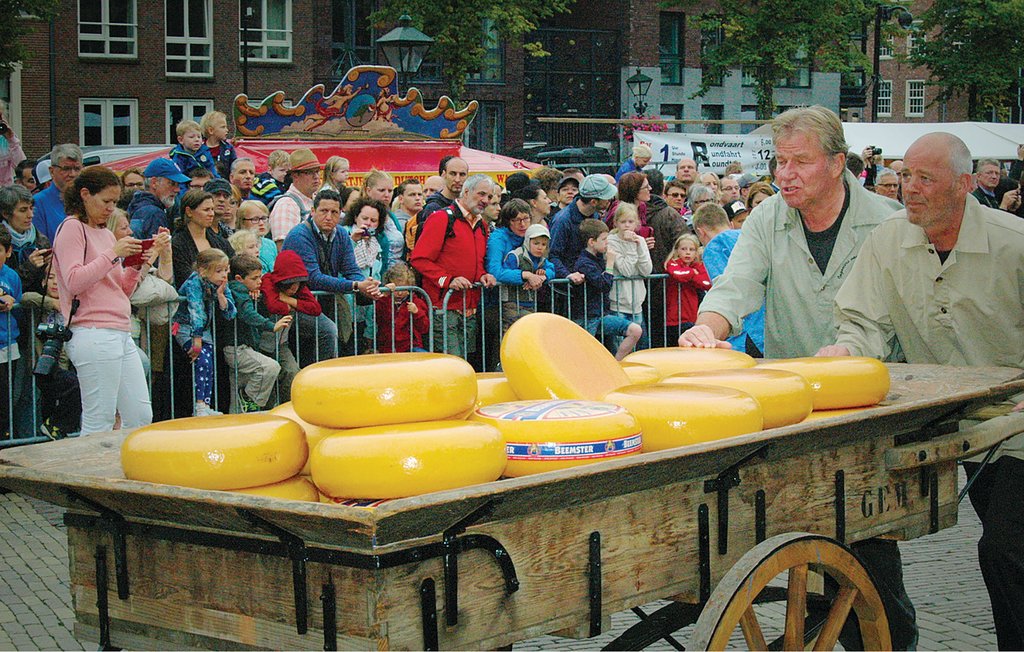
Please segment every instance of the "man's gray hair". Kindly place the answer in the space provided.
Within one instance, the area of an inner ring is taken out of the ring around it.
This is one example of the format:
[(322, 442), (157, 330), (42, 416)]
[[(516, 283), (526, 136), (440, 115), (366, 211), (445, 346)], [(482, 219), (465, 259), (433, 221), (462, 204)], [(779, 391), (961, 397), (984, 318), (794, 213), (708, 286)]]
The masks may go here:
[(980, 171), (984, 166), (989, 165), (994, 165), (1001, 170), (1001, 166), (1000, 162), (996, 159), (992, 158), (982, 158), (977, 161), (974, 171)]
[(845, 140), (842, 124), (837, 115), (829, 109), (819, 105), (807, 107), (799, 107), (788, 110), (776, 117), (772, 123), (772, 129), (775, 142), (781, 137), (786, 137), (796, 133), (805, 133), (811, 135), (817, 139), (823, 151), (828, 155), (847, 154), (849, 147)]
[(485, 182), (494, 186), (494, 181), (487, 174), (473, 174), (467, 178), (462, 187), (461, 196), (468, 196), (475, 188), (477, 186)]
[(50, 162), (51, 166), (58, 165), (61, 160), (69, 160), (77, 162), (83, 162), (83, 156), (82, 151), (77, 144), (69, 143), (56, 145), (50, 152)]
[[(964, 141), (958, 137), (953, 136), (950, 149), (950, 164), (954, 172), (959, 175), (972, 173), (972, 156), (968, 147)], [(1000, 165), (998, 161), (994, 161), (996, 165)]]
[(235, 173), (239, 164), (243, 162), (247, 162), (251, 163), (255, 167), (254, 160), (250, 157), (239, 157), (234, 160), (230, 166), (229, 175)]
[(899, 177), (898, 173), (894, 170), (890, 168), (886, 167), (877, 173), (876, 178), (880, 179), (885, 176), (892, 176)]
[(718, 201), (718, 197), (714, 189), (706, 185), (698, 183), (694, 183), (690, 187), (687, 194), (687, 205), (691, 210), (695, 210), (696, 202), (709, 198), (713, 201)]

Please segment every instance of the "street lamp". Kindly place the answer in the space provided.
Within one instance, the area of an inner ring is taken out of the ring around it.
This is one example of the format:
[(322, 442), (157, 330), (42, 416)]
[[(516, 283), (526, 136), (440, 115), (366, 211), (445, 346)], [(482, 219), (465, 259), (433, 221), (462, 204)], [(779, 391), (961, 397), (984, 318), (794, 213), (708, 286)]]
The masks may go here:
[(635, 99), (633, 107), (638, 115), (643, 117), (648, 107), (644, 100), (654, 79), (647, 76), (638, 68), (635, 74), (626, 79), (626, 84)]
[(387, 63), (398, 72), (400, 91), (405, 90), (408, 77), (417, 73), (429, 49), (433, 43), (433, 39), (412, 26), (412, 18), (408, 15), (402, 15), (399, 19), (399, 26), (377, 39), (377, 43), (381, 48)]
[(912, 29), (914, 17), (908, 10), (901, 6), (887, 6), (880, 4), (876, 8), (874, 23), (873, 73), (872, 80), (872, 122), (877, 122), (879, 87), (882, 79), (880, 72), (881, 34), (882, 23), (886, 22), (895, 16), (900, 27), (906, 30)]

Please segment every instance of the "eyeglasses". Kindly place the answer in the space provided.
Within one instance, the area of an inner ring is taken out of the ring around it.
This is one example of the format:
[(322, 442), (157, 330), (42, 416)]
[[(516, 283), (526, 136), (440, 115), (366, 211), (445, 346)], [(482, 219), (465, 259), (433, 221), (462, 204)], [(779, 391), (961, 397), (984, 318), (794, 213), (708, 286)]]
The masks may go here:
[(82, 166), (64, 166), (55, 164), (56, 165), (51, 166), (66, 173), (72, 172), (76, 172), (80, 173), (83, 169)]
[(524, 216), (522, 217), (515, 217), (508, 220), (512, 223), (518, 223), (520, 224), (529, 222), (531, 220), (530, 216)]
[(700, 205), (714, 201), (712, 198), (705, 198), (707, 199), (703, 199), (692, 202), (692, 203), (696, 205)]
[(260, 217), (244, 218), (243, 217), (243, 221), (250, 223), (254, 223), (265, 222), (269, 221), (269, 216), (258, 216)]
[(674, 193), (669, 192), (666, 196), (672, 198), (681, 198), (685, 197), (685, 193), (678, 192)]
[(132, 182), (134, 183), (130, 183), (124, 184), (125, 189), (126, 188), (143, 188), (144, 186), (144, 182)]
[(890, 188), (898, 188), (900, 184), (896, 183), (880, 183), (875, 185), (877, 186), (875, 187)]

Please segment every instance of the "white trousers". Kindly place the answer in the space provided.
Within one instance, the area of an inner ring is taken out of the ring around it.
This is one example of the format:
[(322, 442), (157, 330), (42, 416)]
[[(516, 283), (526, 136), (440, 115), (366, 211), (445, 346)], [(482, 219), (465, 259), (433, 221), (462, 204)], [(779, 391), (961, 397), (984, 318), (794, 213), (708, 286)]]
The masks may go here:
[(153, 418), (149, 390), (138, 349), (128, 331), (83, 327), (72, 327), (73, 336), (66, 346), (69, 358), (76, 368), (81, 391), (82, 409), (81, 434), (111, 431), (115, 422), (115, 413), (120, 413), (122, 428), (128, 429), (150, 424)]

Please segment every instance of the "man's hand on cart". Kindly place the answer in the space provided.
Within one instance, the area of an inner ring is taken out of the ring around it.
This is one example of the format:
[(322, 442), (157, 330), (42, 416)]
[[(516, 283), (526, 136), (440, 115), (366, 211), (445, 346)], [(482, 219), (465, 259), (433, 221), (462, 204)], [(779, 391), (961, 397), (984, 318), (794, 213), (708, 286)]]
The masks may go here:
[(829, 345), (821, 348), (815, 355), (821, 357), (851, 356), (850, 350), (846, 347), (841, 345)]
[(731, 344), (723, 339), (729, 336), (730, 326), (725, 317), (713, 312), (699, 314), (695, 325), (681, 334), (678, 340), (678, 346), (685, 348), (732, 348)]

